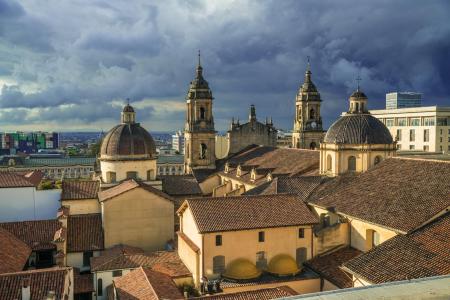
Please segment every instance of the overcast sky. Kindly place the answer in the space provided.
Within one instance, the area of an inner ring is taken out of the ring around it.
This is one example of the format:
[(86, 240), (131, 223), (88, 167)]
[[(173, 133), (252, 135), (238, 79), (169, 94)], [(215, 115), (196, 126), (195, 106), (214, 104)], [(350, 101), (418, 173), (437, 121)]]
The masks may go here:
[(198, 49), (201, 49), (205, 78), (209, 81), (214, 97), (214, 112), (217, 130), (226, 130), (232, 116), (247, 119), (249, 104), (255, 104), (259, 120), (272, 115), (276, 127), (290, 129), (293, 123), (295, 94), (303, 80), (307, 56), (311, 57), (313, 79), (322, 96), (322, 116), (327, 127), (347, 108), (349, 95), (356, 86), (355, 79), (360, 71), (362, 89), (369, 96), (369, 108), (384, 108), (386, 92), (399, 90), (423, 92), (425, 105), (450, 105), (450, 1), (335, 0), (213, 1), (190, 1), (48, 0), (0, 0), (0, 131), (19, 130), (44, 130), (63, 131), (86, 130), (107, 130), (119, 122), (121, 108), (128, 96), (137, 111), (137, 118), (149, 131), (169, 131), (182, 128), (184, 123), (185, 97), (189, 82), (194, 75)]

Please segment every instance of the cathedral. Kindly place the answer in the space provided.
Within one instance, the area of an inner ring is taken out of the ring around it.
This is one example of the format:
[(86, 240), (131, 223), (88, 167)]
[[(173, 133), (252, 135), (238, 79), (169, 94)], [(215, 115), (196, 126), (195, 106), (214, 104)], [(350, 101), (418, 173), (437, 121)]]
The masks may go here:
[(292, 137), (292, 148), (311, 149), (318, 149), (319, 145), (322, 140), (325, 133), (322, 126), (322, 118), (320, 112), (321, 102), (322, 102), (320, 94), (312, 81), (311, 76), (310, 64), (308, 59), (308, 65), (305, 74), (304, 82), (301, 86), (296, 96), (296, 100), (295, 107), (296, 107), (294, 125)]

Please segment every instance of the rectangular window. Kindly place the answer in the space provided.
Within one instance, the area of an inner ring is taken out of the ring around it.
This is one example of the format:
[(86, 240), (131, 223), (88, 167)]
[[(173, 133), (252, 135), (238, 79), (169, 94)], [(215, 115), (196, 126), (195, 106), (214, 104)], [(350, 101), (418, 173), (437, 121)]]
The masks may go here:
[(424, 142), (429, 142), (429, 129), (425, 129), (424, 132)]
[(409, 133), (409, 137), (410, 141), (415, 141), (415, 130), (413, 129), (411, 129)]
[(258, 241), (260, 242), (264, 242), (265, 240), (265, 233), (264, 231), (260, 231), (258, 234)]
[(397, 136), (396, 137), (397, 141), (401, 141), (402, 139), (402, 130), (401, 129), (397, 129)]
[(386, 119), (386, 125), (387, 127), (391, 127), (394, 126), (394, 119)]
[(114, 270), (112, 273), (112, 277), (118, 277), (122, 276), (122, 270)]
[(87, 251), (89, 252), (84, 252), (83, 255), (83, 266), (88, 267), (86, 266), (90, 266), (90, 259), (93, 255), (93, 252), (91, 251)]
[(424, 147), (423, 145), (423, 150), (425, 151), (429, 151), (429, 146), (425, 145)]
[(300, 238), (304, 238), (305, 236), (305, 232), (304, 228), (299, 228), (298, 233), (298, 237)]
[(427, 117), (425, 118), (424, 119), (424, 126), (433, 126), (435, 125), (435, 121), (434, 117)]
[(222, 244), (222, 235), (216, 235), (215, 242), (216, 246), (221, 246)]
[(400, 118), (396, 121), (398, 122), (398, 126), (407, 126), (407, 119), (405, 118)]
[(103, 294), (103, 287), (102, 280), (100, 277), (97, 282), (97, 294), (98, 296), (102, 296)]
[(409, 148), (411, 150), (415, 150), (415, 145), (410, 145)]
[(447, 118), (437, 118), (437, 126), (447, 126)]
[(410, 124), (412, 126), (420, 126), (420, 119), (418, 118), (413, 118), (415, 119), (411, 119)]

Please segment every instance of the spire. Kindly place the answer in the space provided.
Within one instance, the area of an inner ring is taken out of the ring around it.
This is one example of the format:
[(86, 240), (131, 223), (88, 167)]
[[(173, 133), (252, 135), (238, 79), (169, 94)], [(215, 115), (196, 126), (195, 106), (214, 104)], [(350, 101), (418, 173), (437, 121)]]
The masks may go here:
[(307, 83), (311, 83), (311, 69), (310, 60), (310, 56), (307, 56), (307, 68), (305, 74), (305, 81), (303, 82)]
[(256, 121), (256, 114), (255, 105), (251, 104), (250, 109), (249, 118), (249, 122), (254, 121)]
[(357, 84), (357, 90), (359, 93), (360, 89), (360, 81), (362, 80), (360, 76), (360, 71), (358, 71), (358, 77), (356, 78)]
[(198, 51), (198, 64), (196, 69), (197, 77), (198, 78), (202, 78), (202, 73), (201, 58), (201, 54), (199, 49)]

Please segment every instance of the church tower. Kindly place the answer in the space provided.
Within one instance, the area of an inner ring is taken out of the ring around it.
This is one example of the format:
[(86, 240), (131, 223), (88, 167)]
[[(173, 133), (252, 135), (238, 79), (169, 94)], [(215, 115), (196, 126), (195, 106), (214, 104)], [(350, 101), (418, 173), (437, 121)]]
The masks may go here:
[(186, 98), (186, 102), (187, 108), (186, 112), (185, 135), (185, 173), (192, 173), (193, 169), (201, 168), (206, 169), (215, 169), (215, 134), (213, 114), (212, 111), (213, 97), (207, 81), (203, 77), (203, 69), (201, 65), (199, 51), (198, 58), (198, 64), (196, 70), (196, 77), (191, 81)]
[(310, 63), (308, 57), (308, 65), (305, 74), (304, 82), (300, 88), (296, 96), (296, 107), (294, 125), (292, 139), (292, 148), (313, 149), (317, 149), (325, 133), (322, 126), (322, 119), (320, 113), (321, 99), (320, 94), (311, 79)]

